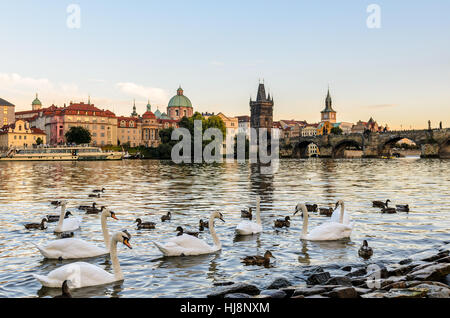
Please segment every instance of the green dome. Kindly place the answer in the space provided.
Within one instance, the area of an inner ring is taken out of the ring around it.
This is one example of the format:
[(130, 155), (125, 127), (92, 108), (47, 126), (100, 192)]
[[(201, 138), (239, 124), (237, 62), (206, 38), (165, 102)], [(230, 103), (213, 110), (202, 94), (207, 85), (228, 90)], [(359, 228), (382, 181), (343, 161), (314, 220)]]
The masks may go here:
[(192, 107), (192, 105), (191, 101), (187, 97), (183, 95), (183, 91), (181, 87), (177, 90), (177, 95), (173, 96), (169, 102), (168, 107)]
[(161, 117), (161, 111), (160, 113), (159, 109), (157, 109), (154, 114), (155, 114), (156, 117), (159, 118)]
[(42, 105), (42, 104), (38, 98), (38, 96), (36, 93), (36, 98), (35, 99), (32, 103), (32, 105)]

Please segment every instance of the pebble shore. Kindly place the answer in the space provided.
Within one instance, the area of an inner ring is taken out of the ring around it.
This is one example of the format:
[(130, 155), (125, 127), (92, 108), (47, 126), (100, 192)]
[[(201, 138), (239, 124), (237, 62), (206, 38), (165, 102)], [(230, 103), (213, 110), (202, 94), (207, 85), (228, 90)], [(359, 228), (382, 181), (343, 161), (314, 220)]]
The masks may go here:
[(443, 242), (441, 246), (414, 254), (398, 263), (390, 264), (363, 262), (359, 264), (351, 264), (339, 267), (332, 272), (340, 274), (332, 276), (330, 268), (323, 266), (305, 266), (303, 272), (304, 280), (297, 282), (292, 282), (283, 277), (273, 278), (272, 282), (262, 289), (250, 283), (220, 282), (216, 283), (212, 291), (206, 297), (211, 298), (341, 298), (450, 298), (450, 242)]

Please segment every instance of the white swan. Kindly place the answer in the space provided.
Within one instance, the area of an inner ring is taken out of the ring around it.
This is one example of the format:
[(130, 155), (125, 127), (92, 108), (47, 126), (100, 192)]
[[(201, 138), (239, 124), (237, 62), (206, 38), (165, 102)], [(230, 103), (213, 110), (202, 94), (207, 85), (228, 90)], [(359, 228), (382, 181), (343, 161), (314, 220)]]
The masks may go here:
[(193, 236), (185, 234), (169, 239), (166, 244), (155, 242), (154, 243), (162, 253), (166, 256), (189, 256), (206, 254), (213, 253), (221, 249), (221, 244), (214, 227), (214, 219), (217, 218), (225, 222), (221, 213), (219, 212), (212, 212), (209, 221), (209, 231), (212, 236), (214, 244), (211, 246), (204, 241)]
[(65, 212), (67, 204), (66, 200), (60, 203), (61, 207), (61, 212), (59, 220), (57, 225), (54, 231), (56, 233), (66, 232), (78, 230), (80, 226), (80, 222), (79, 218), (69, 218), (65, 219)]
[[(348, 225), (350, 224), (350, 217), (348, 213), (347, 214), (344, 207), (344, 203), (342, 200), (338, 200), (340, 201), (337, 201), (335, 208), (330, 219), (331, 222), (339, 222)], [(341, 211), (344, 211), (344, 217), (342, 222), (340, 221), (341, 219)]]
[(260, 215), (260, 199), (261, 198), (257, 197), (256, 216), (256, 222), (249, 221), (247, 220), (241, 221), (236, 227), (236, 233), (239, 235), (251, 235), (256, 234), (262, 232), (262, 227)]
[(342, 223), (343, 221), (343, 213), (340, 218), (340, 222), (327, 221), (313, 229), (308, 233), (308, 212), (306, 206), (303, 204), (298, 204), (295, 211), (294, 216), (301, 208), (303, 215), (303, 226), (301, 238), (305, 240), (316, 241), (329, 241), (338, 240), (350, 237), (352, 230), (352, 226), (347, 225)]
[(94, 244), (81, 239), (74, 238), (70, 238), (55, 240), (43, 247), (35, 245), (46, 259), (77, 259), (93, 257), (104, 255), (109, 253), (110, 243), (110, 236), (107, 227), (107, 216), (118, 220), (114, 212), (109, 211), (108, 209), (104, 209), (101, 215), (101, 224), (105, 247), (106, 248), (100, 247)]
[(125, 279), (121, 270), (117, 254), (117, 242), (121, 242), (131, 249), (132, 248), (129, 242), (131, 235), (126, 230), (113, 234), (110, 244), (110, 253), (114, 274), (112, 274), (95, 265), (84, 262), (77, 262), (65, 265), (50, 272), (47, 276), (34, 274), (32, 275), (44, 286), (49, 287), (60, 288), (65, 280), (70, 280), (72, 288), (79, 288), (107, 284)]

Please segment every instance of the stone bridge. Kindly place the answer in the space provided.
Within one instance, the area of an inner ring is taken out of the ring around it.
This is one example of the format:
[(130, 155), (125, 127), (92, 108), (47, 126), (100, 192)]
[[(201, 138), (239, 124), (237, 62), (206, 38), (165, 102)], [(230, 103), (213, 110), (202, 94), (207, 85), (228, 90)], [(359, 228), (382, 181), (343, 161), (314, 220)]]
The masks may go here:
[(340, 135), (328, 135), (309, 137), (302, 137), (290, 138), (289, 142), (292, 146), (292, 157), (297, 158), (306, 158), (307, 146), (312, 143), (316, 144), (319, 148), (321, 157), (343, 158), (345, 149), (349, 147), (354, 147), (363, 151), (363, 157), (373, 157), (390, 156), (392, 147), (399, 141), (404, 138), (414, 141), (421, 149), (421, 155), (425, 158), (450, 158), (450, 128), (445, 129), (392, 131), (382, 133), (372, 133)]

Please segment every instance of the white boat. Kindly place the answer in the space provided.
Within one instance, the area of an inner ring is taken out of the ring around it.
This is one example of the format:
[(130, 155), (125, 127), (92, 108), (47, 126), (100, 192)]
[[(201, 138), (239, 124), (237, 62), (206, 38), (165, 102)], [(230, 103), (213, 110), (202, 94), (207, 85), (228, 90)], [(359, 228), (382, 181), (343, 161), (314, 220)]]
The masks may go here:
[(19, 149), (15, 148), (10, 149), (6, 152), (0, 155), (0, 161), (79, 161), (102, 160), (122, 160), (124, 156), (122, 152), (104, 152), (101, 148), (86, 146), (62, 146), (60, 147), (55, 147), (23, 148)]

